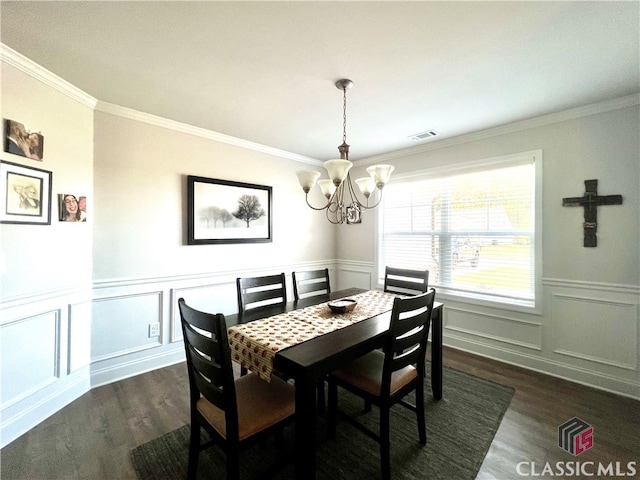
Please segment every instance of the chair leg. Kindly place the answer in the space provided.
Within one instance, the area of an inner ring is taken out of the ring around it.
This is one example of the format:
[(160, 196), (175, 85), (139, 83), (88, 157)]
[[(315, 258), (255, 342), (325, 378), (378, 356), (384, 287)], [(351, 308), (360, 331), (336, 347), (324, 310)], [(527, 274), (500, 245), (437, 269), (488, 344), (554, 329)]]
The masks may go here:
[(196, 420), (192, 417), (191, 421), (189, 451), (188, 466), (188, 474), (187, 476), (189, 480), (195, 480), (197, 473), (200, 448), (200, 427)]
[(424, 385), (418, 385), (416, 392), (416, 409), (418, 429), (420, 443), (423, 445), (426, 445), (426, 434), (425, 415), (425, 411), (424, 404), (425, 406), (424, 395)]
[(247, 375), (248, 371), (246, 367), (241, 366), (240, 371), (240, 375), (243, 376)]
[(371, 411), (372, 409), (372, 402), (368, 400), (365, 400), (364, 403), (364, 412), (367, 413)]
[(382, 480), (391, 480), (390, 455), (390, 410), (389, 406), (384, 406), (380, 405), (380, 448), (381, 466)]
[(239, 453), (237, 445), (234, 447), (229, 446), (226, 452), (226, 460), (227, 476), (227, 480), (239, 480), (240, 475)]
[(328, 381), (328, 401), (327, 424), (327, 437), (331, 439), (335, 438), (336, 432), (336, 419), (337, 415), (338, 399), (337, 384), (332, 381)]

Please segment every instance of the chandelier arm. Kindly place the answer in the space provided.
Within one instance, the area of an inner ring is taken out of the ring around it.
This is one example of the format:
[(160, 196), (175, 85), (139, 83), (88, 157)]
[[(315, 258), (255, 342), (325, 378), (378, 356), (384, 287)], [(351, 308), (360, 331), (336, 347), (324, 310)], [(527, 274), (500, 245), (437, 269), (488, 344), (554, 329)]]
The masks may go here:
[(326, 212), (326, 217), (328, 221), (332, 224), (336, 225), (342, 223), (338, 221), (337, 220), (337, 214), (336, 217), (336, 221), (332, 220), (330, 216), (329, 215), (330, 211), (328, 208)]
[(324, 207), (320, 207), (320, 208), (312, 206), (309, 202), (308, 198), (308, 194), (309, 193), (305, 194), (305, 199), (308, 206), (312, 209), (318, 211), (324, 210), (330, 207), (331, 202), (329, 200), (327, 203)]
[(363, 206), (364, 210), (376, 208), (380, 203), (382, 199), (382, 191), (379, 191), (379, 197), (376, 203), (370, 206), (368, 204), (368, 200), (367, 202), (367, 206)]
[(336, 210), (340, 209), (343, 207), (344, 203), (344, 180), (337, 188), (335, 192), (334, 193), (336, 204)]
[(360, 201), (360, 200), (353, 186), (352, 181), (351, 183), (350, 172), (347, 176), (346, 182), (347, 181), (348, 181), (349, 191), (352, 202), (352, 203), (356, 203), (359, 207), (366, 210), (367, 209), (371, 207), (368, 207), (368, 198), (366, 201), (366, 205)]
[(334, 212), (335, 221), (334, 219), (333, 221), (329, 215), (329, 210), (327, 210), (327, 220), (329, 220), (329, 223), (333, 223), (335, 225), (339, 225), (342, 223), (338, 218), (338, 213), (336, 212)]

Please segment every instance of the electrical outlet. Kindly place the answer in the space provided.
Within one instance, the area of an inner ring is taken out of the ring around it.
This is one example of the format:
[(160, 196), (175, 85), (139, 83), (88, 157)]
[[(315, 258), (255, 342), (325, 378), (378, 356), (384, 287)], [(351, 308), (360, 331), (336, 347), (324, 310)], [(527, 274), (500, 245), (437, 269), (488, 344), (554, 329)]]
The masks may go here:
[(160, 336), (159, 327), (160, 329), (160, 324), (156, 322), (157, 323), (150, 323), (149, 326), (149, 338), (156, 337)]

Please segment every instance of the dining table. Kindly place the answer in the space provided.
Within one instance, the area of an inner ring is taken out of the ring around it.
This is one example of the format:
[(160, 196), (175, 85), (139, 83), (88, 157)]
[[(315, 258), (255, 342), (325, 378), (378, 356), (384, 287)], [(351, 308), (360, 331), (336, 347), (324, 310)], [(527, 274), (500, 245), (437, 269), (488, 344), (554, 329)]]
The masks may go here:
[[(270, 354), (270, 366), (280, 374), (295, 381), (295, 479), (300, 480), (312, 480), (316, 478), (316, 425), (317, 417), (316, 388), (318, 381), (331, 372), (373, 350), (382, 347), (390, 323), (391, 313), (390, 309), (370, 315), (365, 313), (355, 322), (326, 332), (322, 331), (300, 338), (290, 346), (262, 350)], [(251, 322), (274, 320), (288, 315), (295, 316), (296, 312), (304, 313), (315, 307), (328, 309), (327, 303), (346, 298), (360, 298), (360, 307), (366, 313), (366, 299), (380, 292), (357, 288), (350, 288), (299, 300), (251, 309), (239, 314), (226, 316), (230, 340), (232, 336), (237, 338), (241, 329)], [(443, 303), (435, 302), (432, 312), (431, 349), (431, 385), (434, 401), (442, 398), (442, 368)], [(270, 371), (256, 359), (254, 365), (245, 365), (251, 370), (263, 375), (267, 372), (265, 380), (269, 380)], [(234, 351), (232, 344), (232, 355), (235, 361), (241, 361)], [(263, 340), (269, 344), (270, 340), (266, 334)]]

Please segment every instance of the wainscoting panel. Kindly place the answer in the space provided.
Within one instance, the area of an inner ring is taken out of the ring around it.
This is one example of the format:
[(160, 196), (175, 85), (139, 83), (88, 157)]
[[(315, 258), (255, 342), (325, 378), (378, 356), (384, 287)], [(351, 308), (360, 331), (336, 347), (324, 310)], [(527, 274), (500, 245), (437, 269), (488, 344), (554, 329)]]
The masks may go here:
[(2, 298), (0, 302), (0, 365), (2, 369), (0, 392), (1, 418), (0, 442), (3, 447), (25, 432), (89, 390), (88, 352), (91, 332), (85, 329), (91, 318), (90, 290), (80, 284), (22, 297)]
[(91, 360), (91, 319), (92, 313), (91, 306), (91, 302), (86, 301), (81, 303), (69, 304), (69, 323), (68, 336), (68, 368), (67, 373), (71, 373), (76, 371), (89, 365)]
[(624, 369), (638, 370), (638, 330), (639, 320), (637, 304), (577, 295), (556, 294), (552, 295), (552, 348), (555, 353)]
[[(617, 285), (594, 282), (544, 278), (540, 308), (536, 311), (475, 301), (470, 299), (441, 294), (436, 298), (444, 302), (444, 345), (591, 386), (640, 399), (640, 287), (636, 285)], [(336, 266), (339, 288), (355, 285), (367, 289), (364, 278), (375, 279), (375, 264), (340, 260)]]
[(230, 282), (173, 289), (171, 295), (170, 342), (182, 342), (183, 337), (182, 333), (178, 302), (179, 298), (184, 298), (188, 305), (199, 310), (211, 313), (221, 313), (228, 315), (237, 313), (236, 287), (235, 282)]
[(1, 325), (2, 331), (0, 337), (0, 363), (2, 367), (0, 400), (3, 410), (9, 406), (27, 397), (37, 391), (56, 381), (60, 375), (60, 310), (54, 310)]
[[(237, 313), (236, 277), (252, 277), (272, 274), (285, 271), (289, 300), (293, 299), (291, 272), (329, 268), (332, 276), (332, 287), (336, 289), (335, 262), (308, 262), (288, 265), (269, 265), (254, 269), (214, 272), (191, 275), (178, 275), (159, 278), (135, 278), (113, 279), (95, 283), (93, 290), (91, 344), (91, 384), (92, 388), (185, 360), (177, 300), (183, 296), (188, 304), (204, 311), (228, 315)], [(149, 323), (159, 323), (161, 336), (149, 338)], [(362, 278), (369, 278), (368, 268)]]
[(338, 267), (337, 276), (336, 281), (332, 280), (333, 284), (332, 286), (333, 290), (338, 290), (353, 287), (367, 289), (375, 288), (375, 277), (372, 265), (359, 262), (341, 262)]
[(495, 342), (539, 351), (542, 347), (542, 329), (540, 324), (514, 317), (483, 313), (470, 309), (447, 306), (445, 307), (444, 326), (446, 335), (452, 335), (473, 336), (486, 341)]
[[(156, 347), (162, 345), (163, 319), (162, 303), (163, 299), (163, 292), (158, 291), (127, 295), (122, 295), (94, 300), (91, 341), (91, 362), (98, 362), (112, 358)], [(160, 323), (159, 336), (149, 337), (149, 324)]]

